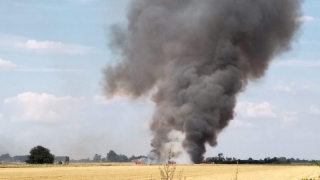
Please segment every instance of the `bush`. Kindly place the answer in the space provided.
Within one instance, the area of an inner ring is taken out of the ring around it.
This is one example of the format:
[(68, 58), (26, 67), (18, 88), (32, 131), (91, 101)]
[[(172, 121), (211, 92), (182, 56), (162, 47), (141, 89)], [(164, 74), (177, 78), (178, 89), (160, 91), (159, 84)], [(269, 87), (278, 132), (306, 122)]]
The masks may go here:
[(26, 163), (31, 164), (53, 164), (54, 162), (54, 155), (50, 153), (50, 150), (41, 146), (36, 146), (30, 150), (30, 155), (28, 155), (28, 160), (27, 158)]

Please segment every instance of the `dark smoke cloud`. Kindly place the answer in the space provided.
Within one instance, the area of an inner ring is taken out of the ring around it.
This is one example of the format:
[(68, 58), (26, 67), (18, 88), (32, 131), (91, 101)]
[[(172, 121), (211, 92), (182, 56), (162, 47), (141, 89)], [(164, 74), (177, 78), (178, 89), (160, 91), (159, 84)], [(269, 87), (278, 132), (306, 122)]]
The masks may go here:
[(105, 91), (107, 96), (124, 95), (135, 98), (146, 95), (155, 87), (157, 91), (152, 98), (157, 105), (152, 121), (151, 128), (153, 135), (152, 146), (159, 159), (163, 158), (165, 145), (170, 141), (168, 134), (174, 129), (182, 132), (186, 135), (183, 146), (194, 163), (202, 162), (206, 143), (212, 146), (217, 146), (217, 135), (227, 126), (234, 116), (234, 109), (238, 93), (244, 90), (248, 81), (260, 78), (264, 75), (272, 59), (277, 55), (290, 49), (290, 43), (294, 38), (299, 26), (297, 19), (300, 15), (301, 0), (133, 0), (130, 5), (128, 15), (128, 23), (126, 27), (116, 25), (112, 27), (112, 38), (111, 46), (123, 59), (115, 66), (110, 66), (104, 71), (105, 77)]

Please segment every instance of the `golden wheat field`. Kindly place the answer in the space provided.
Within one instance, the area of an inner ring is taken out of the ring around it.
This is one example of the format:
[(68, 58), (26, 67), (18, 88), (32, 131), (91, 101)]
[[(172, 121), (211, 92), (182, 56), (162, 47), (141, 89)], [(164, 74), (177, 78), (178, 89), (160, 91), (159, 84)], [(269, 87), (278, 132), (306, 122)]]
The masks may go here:
[[(95, 164), (91, 165), (85, 165), (55, 166), (21, 166), (17, 167), (9, 166), (11, 167), (2, 166), (0, 169), (0, 180), (46, 180), (95, 180), (139, 180), (160, 179), (159, 166), (154, 165), (150, 166), (146, 165), (132, 165), (128, 164), (118, 165), (102, 165)], [(314, 178), (318, 179), (320, 172), (320, 168), (316, 166), (278, 166), (256, 165), (238, 165), (238, 180), (300, 180), (303, 178)], [(182, 179), (191, 180), (233, 180), (236, 173), (237, 167), (236, 165), (177, 165), (177, 171), (183, 170)]]

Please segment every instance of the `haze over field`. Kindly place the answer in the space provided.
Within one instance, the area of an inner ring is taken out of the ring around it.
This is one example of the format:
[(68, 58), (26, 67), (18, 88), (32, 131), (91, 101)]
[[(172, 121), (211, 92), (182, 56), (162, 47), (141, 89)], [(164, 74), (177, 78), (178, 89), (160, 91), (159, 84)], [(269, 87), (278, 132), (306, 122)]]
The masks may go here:
[[(124, 24), (135, 22), (135, 10), (144, 9), (138, 6), (131, 8), (131, 21), (126, 21), (129, 0), (106, 1), (100, 0), (56, 0), (42, 1), (32, 0), (24, 2), (0, 1), (0, 82), (1, 86), (0, 101), (0, 154), (25, 155), (34, 146), (39, 144), (49, 148), (54, 155), (67, 155), (73, 158), (90, 158), (96, 153), (104, 155), (111, 149), (122, 154), (131, 155), (148, 154), (151, 149), (150, 144), (152, 139), (162, 146), (167, 137), (162, 138), (163, 126), (157, 126), (157, 121), (150, 122), (157, 114), (153, 115), (154, 110), (162, 115), (164, 113), (172, 114), (148, 99), (149, 94), (134, 101), (119, 97), (112, 99), (106, 99), (103, 85), (105, 82), (102, 70), (107, 65), (115, 65), (123, 59), (119, 56), (112, 53), (108, 46), (113, 37), (108, 30), (112, 24)], [(320, 159), (319, 131), (320, 107), (320, 51), (319, 35), (320, 23), (320, 2), (316, 0), (306, 0), (302, 7), (304, 13), (294, 20), (303, 24), (297, 35), (297, 40), (293, 41), (291, 51), (275, 58), (271, 57), (288, 46), (296, 27), (291, 16), (298, 14), (296, 1), (282, 1), (287, 9), (281, 11), (286, 18), (270, 18), (269, 28), (284, 28), (285, 33), (275, 34), (270, 38), (264, 30), (259, 37), (255, 31), (250, 31), (260, 23), (249, 11), (242, 15), (253, 19), (243, 18), (249, 25), (234, 31), (218, 47), (236, 46), (243, 39), (254, 47), (252, 53), (245, 43), (238, 45), (245, 55), (232, 48), (229, 55), (237, 57), (248, 56), (268, 57), (258, 67), (233, 70), (241, 77), (236, 83), (231, 83), (230, 103), (225, 106), (229, 114), (225, 119), (224, 126), (211, 128), (216, 130), (203, 140), (217, 147), (207, 147), (207, 156), (214, 156), (221, 152), (228, 156), (243, 158), (281, 157), (296, 157), (308, 159)], [(211, 6), (213, 1), (204, 1), (196, 4), (196, 8), (203, 9), (197, 15), (208, 28), (202, 28), (201, 24), (186, 32), (186, 38), (182, 38), (183, 34), (179, 32), (194, 21), (199, 23), (194, 16), (188, 16), (189, 7), (181, 7), (187, 15), (175, 14), (175, 8), (180, 8), (181, 4), (171, 5), (164, 4), (162, 8), (150, 12), (153, 16), (148, 17), (158, 18), (157, 13), (167, 8), (169, 16), (175, 21), (155, 20), (156, 24), (171, 28), (166, 40), (180, 43), (168, 43), (168, 48), (162, 49), (169, 58), (179, 56), (185, 51), (189, 53), (191, 49), (203, 49), (200, 40), (210, 35), (209, 30), (219, 32), (220, 23), (219, 18), (211, 20)], [(156, 100), (164, 100), (171, 104), (185, 104), (186, 100), (171, 101), (170, 94), (177, 95), (179, 88), (167, 91), (167, 87), (178, 87), (173, 74), (184, 72), (178, 65), (171, 65), (172, 69), (158, 68), (166, 65), (159, 63), (157, 67), (146, 66), (142, 60), (138, 68), (132, 68), (147, 86), (142, 89), (130, 88), (131, 95), (138, 96), (150, 89), (154, 93), (153, 85), (158, 83), (159, 77), (165, 82), (160, 86)], [(260, 44), (250, 40), (253, 35), (260, 40), (273, 39), (276, 41), (261, 45), (269, 52), (260, 51)], [(199, 153), (194, 156), (194, 163), (202, 158), (204, 148), (201, 142)], [(147, 33), (149, 19), (143, 19), (139, 23)], [(197, 58), (205, 60), (212, 56), (194, 53)], [(228, 127), (224, 127), (232, 117), (231, 112), (234, 106), (236, 114)], [(222, 9), (234, 9), (226, 2), (219, 4)], [(252, 36), (238, 33), (248, 27)], [(140, 60), (144, 56), (145, 47), (138, 50)], [(235, 104), (235, 96), (239, 91), (245, 89)], [(193, 136), (187, 133), (188, 143), (194, 143)], [(131, 41), (136, 44), (143, 43), (138, 35), (133, 33), (139, 42)], [(166, 69), (170, 77), (156, 71)], [(200, 45), (195, 48), (187, 46), (190, 42)], [(247, 83), (247, 78), (254, 79), (262, 77), (262, 79)], [(208, 107), (198, 106), (200, 113)], [(263, 8), (266, 14), (274, 8)], [(217, 63), (209, 64), (211, 68), (215, 69)], [(200, 68), (208, 67), (203, 64), (195, 65)], [(192, 59), (187, 69), (194, 66)], [(269, 61), (273, 59), (273, 64), (268, 68)], [(149, 56), (159, 56), (156, 51)], [(200, 30), (202, 36), (195, 36)], [(216, 34), (209, 38), (217, 39)], [(188, 77), (194, 74), (191, 69)], [(210, 75), (211, 70), (203, 71)], [(130, 85), (142, 83), (135, 81)], [(148, 129), (151, 124), (153, 133)], [(215, 133), (222, 131), (218, 137)], [(180, 26), (169, 26), (176, 23)], [(215, 80), (214, 76), (207, 81)], [(144, 71), (151, 72), (145, 75)], [(234, 40), (232, 45), (230, 38)], [(201, 97), (201, 101), (207, 98)]]

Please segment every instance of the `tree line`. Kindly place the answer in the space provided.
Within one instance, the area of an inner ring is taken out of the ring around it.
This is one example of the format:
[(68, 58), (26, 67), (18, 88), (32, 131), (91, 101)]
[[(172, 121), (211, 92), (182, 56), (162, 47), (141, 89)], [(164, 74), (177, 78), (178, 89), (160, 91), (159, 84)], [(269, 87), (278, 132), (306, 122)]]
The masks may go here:
[[(63, 162), (65, 161), (67, 156), (56, 156), (50, 153), (50, 150), (44, 147), (40, 146), (36, 146), (30, 150), (30, 155), (16, 156), (11, 157), (9, 154), (2, 154), (0, 157), (0, 163), (3, 162), (25, 162), (31, 164), (52, 164), (55, 162)], [(90, 158), (85, 159), (75, 160), (72, 159), (70, 162), (131, 162), (142, 158), (146, 158), (146, 156), (134, 156), (134, 155), (128, 158), (126, 155), (118, 154), (115, 151), (111, 150), (106, 154), (106, 157), (102, 157), (101, 155), (95, 154), (92, 160), (88, 159)]]
[(223, 155), (223, 153), (219, 153), (218, 156), (214, 157), (209, 157), (205, 159), (204, 163), (224, 164), (282, 164), (301, 163), (316, 163), (320, 161), (316, 160), (304, 160), (306, 159), (300, 160), (298, 157), (297, 159), (293, 158), (288, 159), (285, 157), (275, 157), (271, 158), (269, 157), (262, 159), (256, 160), (252, 158), (244, 159), (229, 158), (225, 158)]
[(143, 155), (137, 156), (132, 155), (132, 156), (128, 158), (126, 155), (118, 154), (114, 151), (112, 150), (110, 150), (107, 154), (105, 158), (101, 158), (101, 155), (95, 154), (95, 156), (93, 158), (93, 162), (131, 162), (135, 160), (141, 159), (142, 158), (146, 158), (146, 156), (141, 156)]
[(0, 162), (25, 162), (27, 159), (27, 155), (17, 156), (15, 156), (11, 157), (10, 154), (2, 154), (0, 157)]
[[(2, 154), (0, 157), (0, 162), (25, 162), (31, 164), (52, 164), (55, 162), (64, 162), (67, 156), (56, 156), (50, 153), (50, 150), (44, 147), (40, 146), (36, 146), (30, 150), (30, 155), (16, 156), (11, 157), (9, 154)], [(227, 164), (279, 164), (302, 163), (315, 163), (320, 161), (313, 160), (297, 159), (292, 158), (288, 159), (284, 157), (276, 157), (272, 158), (268, 157), (263, 159), (256, 160), (252, 158), (244, 159), (240, 159), (224, 157), (223, 153), (219, 153), (217, 157), (207, 157), (203, 163)], [(147, 158), (146, 156), (132, 156), (128, 158), (126, 155), (118, 154), (115, 151), (111, 150), (103, 158), (101, 155), (95, 154), (92, 160), (88, 159), (73, 160), (73, 159), (69, 162), (130, 162), (142, 159)]]

